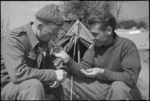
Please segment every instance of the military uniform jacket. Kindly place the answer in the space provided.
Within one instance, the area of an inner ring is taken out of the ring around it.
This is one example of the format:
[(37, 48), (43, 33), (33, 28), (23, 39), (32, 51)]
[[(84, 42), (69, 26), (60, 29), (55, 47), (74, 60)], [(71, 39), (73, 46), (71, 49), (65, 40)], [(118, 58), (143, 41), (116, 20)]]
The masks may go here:
[[(54, 69), (55, 68), (51, 58), (49, 54), (49, 51), (47, 47), (47, 44), (43, 44), (43, 47), (40, 46), (40, 42), (37, 39), (32, 29), (31, 24), (33, 24), (32, 21), (31, 23), (16, 29), (6, 34), (2, 40), (1, 53), (1, 82), (2, 86), (11, 81), (14, 83), (19, 83), (25, 80), (30, 79), (32, 78), (37, 79), (43, 82), (48, 82), (57, 80), (56, 79), (56, 75)], [(40, 52), (41, 51), (45, 52), (45, 57), (43, 54), (39, 54)]]

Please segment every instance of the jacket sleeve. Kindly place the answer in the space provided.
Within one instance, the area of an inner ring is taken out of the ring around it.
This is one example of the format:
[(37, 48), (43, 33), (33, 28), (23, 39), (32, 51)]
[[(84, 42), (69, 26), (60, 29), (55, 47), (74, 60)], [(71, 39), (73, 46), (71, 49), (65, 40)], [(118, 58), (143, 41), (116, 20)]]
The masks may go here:
[(70, 56), (70, 58), (68, 62), (63, 65), (65, 65), (69, 68), (67, 69), (71, 69), (69, 70), (72, 71), (75, 76), (76, 74), (76, 76), (81, 78), (85, 76), (81, 73), (81, 69), (93, 68), (94, 65), (93, 62), (94, 53), (91, 48), (87, 50), (84, 55), (83, 58), (82, 58), (80, 63), (75, 62)]
[(123, 71), (124, 72), (116, 72), (109, 69), (104, 69), (104, 71), (103, 76), (107, 78), (108, 80), (113, 81), (122, 81), (129, 85), (130, 86), (134, 86), (137, 82), (137, 78), (138, 80), (139, 73), (141, 69), (140, 59), (138, 51), (135, 44), (133, 42), (129, 42), (131, 43), (128, 43), (128, 45), (126, 44), (121, 53), (121, 67)]
[(52, 81), (56, 80), (56, 75), (54, 70), (48, 69), (40, 69), (32, 68), (27, 65), (24, 57), (25, 53), (25, 46), (23, 45), (23, 41), (21, 40), (16, 36), (11, 36), (11, 34), (9, 38), (8, 36), (4, 41), (2, 45), (2, 53), (4, 60), (4, 62), (6, 66), (6, 68), (10, 77), (12, 81), (12, 82), (17, 83), (21, 82), (25, 80), (34, 78), (45, 82)]

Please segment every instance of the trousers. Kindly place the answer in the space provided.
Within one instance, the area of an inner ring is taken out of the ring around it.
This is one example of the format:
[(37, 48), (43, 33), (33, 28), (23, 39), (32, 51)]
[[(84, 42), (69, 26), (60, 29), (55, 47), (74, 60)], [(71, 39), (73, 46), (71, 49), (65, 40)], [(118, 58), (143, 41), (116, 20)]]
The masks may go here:
[[(138, 94), (138, 95), (134, 92), (137, 92), (138, 91), (134, 89), (136, 88), (132, 88), (125, 84), (124, 82), (120, 81), (115, 81), (111, 83), (107, 83), (96, 80), (88, 79), (89, 78), (84, 79), (74, 78), (72, 87), (72, 91), (71, 90), (71, 82), (70, 78), (67, 78), (62, 84), (63, 88), (63, 92), (64, 96), (63, 99), (66, 100), (128, 100), (137, 99), (139, 100), (141, 95), (139, 91)], [(72, 93), (72, 95), (71, 95), (71, 91)], [(71, 99), (71, 96), (73, 97)], [(136, 97), (135, 94), (137, 95)]]
[[(61, 87), (55, 88), (50, 88), (50, 85), (49, 84), (45, 84), (40, 81), (36, 79), (28, 79), (30, 80), (26, 80), (18, 84), (14, 84), (13, 82), (10, 82), (4, 86), (1, 92), (1, 99), (4, 100), (44, 100), (49, 97), (49, 95), (52, 96), (49, 94), (55, 93), (56, 96), (57, 94), (57, 98), (60, 98), (61, 95), (59, 94), (60, 92), (59, 88)], [(46, 97), (47, 95), (48, 97)]]
[[(104, 83), (97, 80), (87, 79), (80, 79), (74, 78), (73, 86), (72, 87), (72, 91), (71, 91), (71, 81), (70, 78), (66, 78), (66, 80), (61, 84), (62, 86), (61, 90), (53, 88), (54, 89), (48, 89), (49, 87), (49, 85), (43, 86), (43, 85), (40, 81), (36, 79), (32, 79), (24, 81), (18, 84), (14, 84), (13, 82), (9, 82), (8, 84), (4, 86), (1, 92), (1, 100), (44, 100), (45, 98), (45, 94), (49, 92), (54, 91), (55, 95), (57, 95), (57, 98), (65, 100), (70, 100), (70, 97), (72, 96), (72, 99), (75, 100), (136, 100), (134, 99), (139, 100), (141, 99), (141, 95), (139, 91), (136, 87), (132, 88), (125, 84), (124, 82), (120, 81), (115, 81), (111, 84)], [(72, 92), (72, 95), (71, 94), (71, 93)]]

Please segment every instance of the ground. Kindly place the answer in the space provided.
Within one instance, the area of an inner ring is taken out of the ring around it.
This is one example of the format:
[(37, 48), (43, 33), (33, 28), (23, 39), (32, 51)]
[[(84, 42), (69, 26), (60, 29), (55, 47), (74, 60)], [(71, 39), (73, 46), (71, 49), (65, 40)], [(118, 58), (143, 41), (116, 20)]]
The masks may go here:
[(139, 51), (141, 63), (142, 68), (140, 72), (139, 77), (137, 84), (138, 87), (141, 92), (142, 96), (142, 99), (149, 100), (149, 50), (140, 49)]

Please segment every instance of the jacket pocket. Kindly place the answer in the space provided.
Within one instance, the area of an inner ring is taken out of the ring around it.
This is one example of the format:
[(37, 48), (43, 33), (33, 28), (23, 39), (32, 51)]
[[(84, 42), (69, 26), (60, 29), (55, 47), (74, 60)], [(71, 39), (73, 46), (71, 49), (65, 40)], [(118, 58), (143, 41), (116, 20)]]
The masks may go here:
[(36, 60), (36, 54), (33, 52), (28, 52), (27, 57), (33, 60)]
[(33, 69), (36, 62), (36, 57), (37, 57), (35, 53), (33, 52), (28, 52), (26, 55), (25, 62), (26, 60), (27, 65), (33, 67)]

